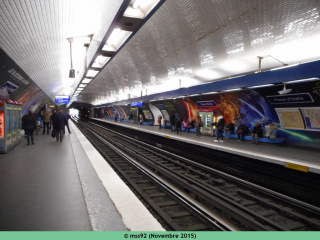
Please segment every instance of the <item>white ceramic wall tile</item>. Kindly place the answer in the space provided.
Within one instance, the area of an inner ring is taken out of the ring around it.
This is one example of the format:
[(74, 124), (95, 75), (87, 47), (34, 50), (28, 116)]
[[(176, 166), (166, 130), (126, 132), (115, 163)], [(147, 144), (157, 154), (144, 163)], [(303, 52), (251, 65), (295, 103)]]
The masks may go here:
[[(320, 20), (319, 15), (320, 1), (312, 0), (283, 0), (279, 1), (261, 0), (246, 0), (242, 1), (228, 0), (167, 0), (162, 6), (104, 69), (75, 100), (97, 104), (116, 101), (115, 96), (126, 98), (128, 92), (140, 96), (141, 89), (146, 88), (151, 89), (148, 93), (164, 91), (178, 87), (177, 78), (183, 78), (182, 84), (198, 84), (206, 81), (258, 70), (258, 61), (257, 56), (271, 55), (285, 63), (290, 64), (300, 63), (320, 59), (320, 54), (318, 40), (320, 36)], [(281, 64), (271, 58), (263, 59), (262, 66), (265, 69), (281, 66)], [(199, 77), (201, 69), (207, 69), (210, 74), (204, 78)], [(158, 87), (152, 87), (166, 83), (166, 86)]]

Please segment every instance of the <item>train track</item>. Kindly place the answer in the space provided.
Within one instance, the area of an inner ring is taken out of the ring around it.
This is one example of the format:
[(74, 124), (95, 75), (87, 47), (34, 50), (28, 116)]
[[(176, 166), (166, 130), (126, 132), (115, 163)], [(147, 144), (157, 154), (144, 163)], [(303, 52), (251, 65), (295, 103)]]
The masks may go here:
[[(262, 230), (291, 231), (304, 230), (316, 231), (320, 229), (320, 209), (316, 207), (251, 183), (200, 164), (183, 157), (173, 154), (162, 149), (160, 144), (156, 147), (119, 133), (95, 123), (88, 123), (78, 122), (78, 127), (87, 131), (86, 135), (90, 139), (90, 134), (99, 140), (99, 146), (96, 146), (109, 162), (119, 162), (111, 163), (126, 179), (136, 190), (161, 218), (174, 230)], [(158, 186), (146, 186), (142, 184), (155, 184), (155, 179), (161, 182), (161, 191)], [(148, 180), (141, 180), (142, 171), (148, 172)], [(172, 186), (169, 193), (164, 190), (169, 182)], [(132, 160), (123, 160), (124, 155)], [(185, 214), (186, 219), (180, 219)], [(186, 201), (185, 195), (190, 196)], [(156, 191), (150, 192), (154, 187)], [(191, 203), (192, 207), (186, 203)], [(119, 160), (112, 160), (114, 158)]]

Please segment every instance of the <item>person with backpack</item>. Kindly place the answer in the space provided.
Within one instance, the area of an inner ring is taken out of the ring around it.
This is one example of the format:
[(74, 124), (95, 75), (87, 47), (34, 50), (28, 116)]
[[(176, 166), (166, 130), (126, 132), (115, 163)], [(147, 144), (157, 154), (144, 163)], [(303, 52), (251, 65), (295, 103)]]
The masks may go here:
[(172, 132), (176, 131), (175, 130), (175, 116), (173, 112), (170, 117), (171, 131)]
[(31, 143), (34, 144), (34, 132), (36, 128), (37, 130), (37, 121), (33, 114), (34, 113), (30, 110), (29, 110), (27, 115), (24, 115), (22, 119), (22, 128), (25, 132), (25, 134), (27, 137), (27, 145), (30, 145), (30, 136), (31, 138)]

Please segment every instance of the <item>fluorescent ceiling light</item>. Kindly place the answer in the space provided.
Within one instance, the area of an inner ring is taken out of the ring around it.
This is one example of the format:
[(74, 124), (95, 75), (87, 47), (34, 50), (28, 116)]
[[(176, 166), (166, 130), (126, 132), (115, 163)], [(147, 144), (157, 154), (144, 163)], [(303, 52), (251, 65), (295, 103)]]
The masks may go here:
[(98, 56), (95, 61), (93, 65), (92, 66), (92, 67), (96, 67), (101, 68), (110, 60), (110, 57)]
[(187, 96), (178, 96), (180, 97), (176, 97), (179, 98), (185, 98)]
[(188, 95), (188, 97), (195, 96), (199, 96), (201, 94), (191, 94), (193, 95)]
[(86, 76), (89, 77), (95, 77), (99, 72), (100, 71), (90, 70), (89, 70)]
[(233, 89), (223, 90), (226, 92), (235, 91), (242, 90), (242, 88), (235, 88), (237, 89)]
[(228, 78), (228, 79), (232, 79), (242, 77), (247, 75), (238, 75), (240, 76), (236, 76)]
[(247, 88), (256, 88), (265, 87), (272, 86), (275, 84), (267, 84), (263, 85), (259, 85), (250, 87)]
[(110, 47), (114, 42), (115, 40), (119, 35), (121, 31), (121, 29), (119, 28), (115, 28), (110, 36), (107, 41), (107, 43)]
[(89, 79), (85, 78), (82, 82), (84, 84), (86, 84), (90, 83), (92, 79)]
[(310, 78), (308, 79), (304, 79), (291, 81), (285, 82), (284, 83), (288, 84), (300, 82), (304, 82), (308, 81), (319, 80), (319, 78)]
[(211, 94), (215, 94), (219, 92), (209, 92), (207, 93), (203, 93), (206, 95)]
[(271, 69), (269, 70), (272, 71), (283, 69), (292, 67), (297, 66), (300, 64), (295, 64), (293, 65), (285, 66), (277, 68)]
[(78, 87), (80, 88), (77, 88), (78, 91), (81, 91), (85, 88)]
[(134, 9), (138, 8), (141, 2), (141, 0), (136, 0), (132, 5), (132, 6)]
[(88, 84), (80, 84), (79, 87), (85, 88), (87, 85)]

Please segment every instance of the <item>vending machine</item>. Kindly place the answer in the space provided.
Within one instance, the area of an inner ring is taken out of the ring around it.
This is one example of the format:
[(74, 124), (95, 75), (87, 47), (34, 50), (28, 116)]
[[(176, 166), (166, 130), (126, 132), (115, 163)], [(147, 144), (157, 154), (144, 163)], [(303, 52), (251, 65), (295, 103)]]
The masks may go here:
[(216, 122), (220, 117), (223, 117), (218, 106), (217, 107), (213, 101), (201, 101), (197, 102), (198, 106), (199, 106), (198, 113), (201, 118), (202, 123), (203, 121), (203, 126), (200, 130), (203, 135), (208, 135), (212, 136), (214, 131), (215, 127), (212, 126), (212, 123)]
[(14, 101), (8, 100), (0, 99), (0, 153), (6, 153), (21, 141), (21, 135), (20, 137), (19, 133), (21, 130), (21, 121), (22, 115), (21, 117), (22, 106), (21, 108), (22, 103)]

